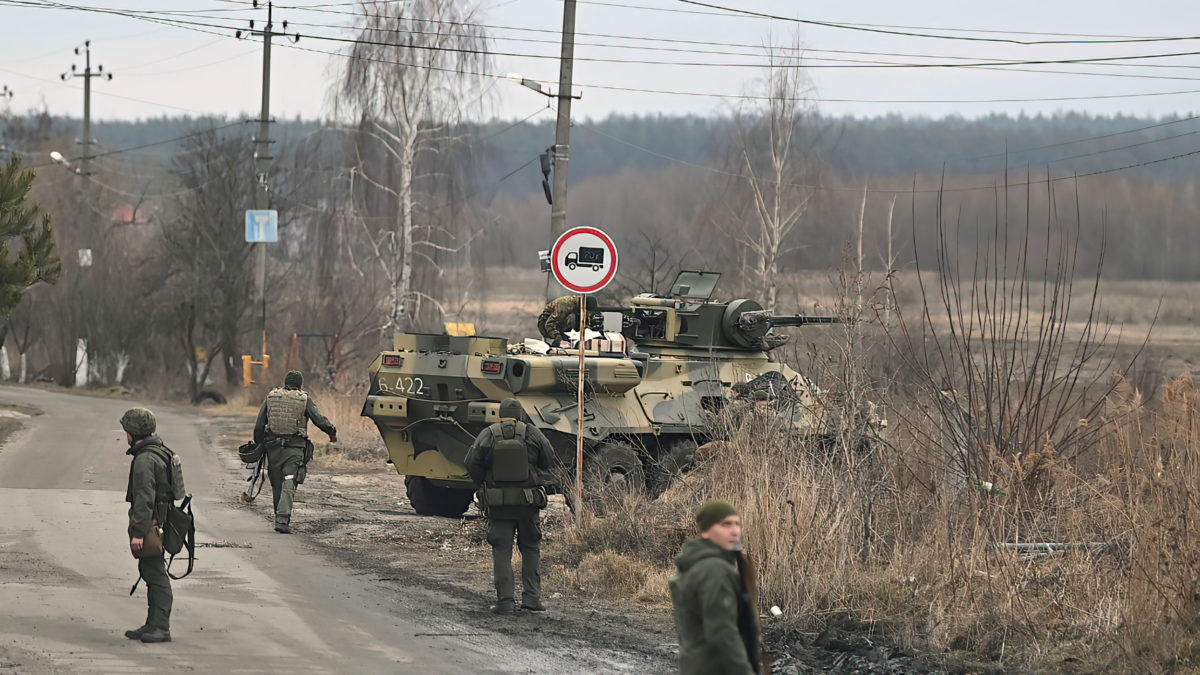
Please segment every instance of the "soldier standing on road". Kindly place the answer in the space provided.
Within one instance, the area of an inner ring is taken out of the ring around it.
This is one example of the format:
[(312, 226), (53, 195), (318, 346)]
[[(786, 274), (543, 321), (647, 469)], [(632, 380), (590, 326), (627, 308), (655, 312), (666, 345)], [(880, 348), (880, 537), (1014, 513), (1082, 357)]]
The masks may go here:
[(488, 520), (488, 542), (492, 546), (494, 579), (498, 602), (491, 610), (499, 615), (515, 613), (515, 588), (511, 561), (514, 533), (522, 559), (522, 610), (545, 611), (540, 599), (540, 536), (539, 509), (546, 507), (546, 495), (539, 472), (549, 470), (553, 450), (545, 436), (530, 423), (517, 399), (507, 398), (500, 405), (500, 420), (481, 431), (468, 451), (464, 463), (475, 484), (480, 486)]
[[(160, 453), (164, 451), (163, 443), (156, 434), (156, 419), (150, 410), (139, 407), (126, 411), (120, 420), (129, 444), (128, 454), (132, 456), (127, 488), (126, 500), (130, 505), (128, 513), (128, 531), (130, 548), (135, 554), (141, 551), (151, 528), (166, 522), (167, 508), (172, 499), (169, 481), (170, 469)], [(164, 558), (161, 552), (155, 557), (138, 558), (139, 579), (145, 580), (147, 586), (148, 608), (146, 621), (140, 628), (124, 632), (127, 638), (149, 643), (171, 642), (169, 627), (173, 596)]]
[(310, 420), (322, 431), (328, 435), (330, 444), (337, 441), (336, 428), (320, 411), (310, 396), (302, 390), (303, 378), (301, 372), (292, 370), (285, 375), (283, 387), (272, 390), (261, 406), (254, 429), (254, 442), (265, 443), (269, 479), (272, 487), (275, 513), (275, 532), (289, 534), (293, 501), (297, 486), (303, 483), (306, 473), (306, 464), (312, 458), (313, 446), (308, 437), (307, 427)]
[(686, 541), (676, 559), (677, 572), (669, 581), (679, 642), (678, 668), (681, 675), (754, 675), (760, 672), (760, 636), (756, 609), (738, 568), (741, 551), (741, 520), (733, 506), (723, 501), (709, 501), (695, 514), (700, 536)]

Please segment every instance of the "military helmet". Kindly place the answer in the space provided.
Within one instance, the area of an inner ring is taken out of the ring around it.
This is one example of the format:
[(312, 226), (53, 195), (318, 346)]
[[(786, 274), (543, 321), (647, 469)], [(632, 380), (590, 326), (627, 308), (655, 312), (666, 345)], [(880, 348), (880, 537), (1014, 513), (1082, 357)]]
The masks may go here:
[(135, 407), (126, 411), (120, 419), (120, 423), (123, 429), (135, 438), (139, 438), (151, 435), (156, 431), (156, 421), (155, 417), (151, 411), (142, 407)]
[(524, 415), (524, 409), (518, 400), (514, 398), (505, 398), (501, 403), (499, 409), (499, 415), (502, 419), (507, 418), (522, 420)]
[(285, 375), (284, 382), (284, 386), (288, 388), (300, 388), (303, 383), (303, 376), (301, 372), (296, 370), (292, 370)]

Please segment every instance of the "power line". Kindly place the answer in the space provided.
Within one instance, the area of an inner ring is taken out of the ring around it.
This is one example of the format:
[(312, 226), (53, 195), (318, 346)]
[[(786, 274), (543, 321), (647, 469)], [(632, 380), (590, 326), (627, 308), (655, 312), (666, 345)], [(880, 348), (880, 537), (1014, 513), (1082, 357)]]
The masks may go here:
[[(685, 160), (665, 154), (608, 134), (588, 124), (576, 122), (576, 125), (595, 134), (646, 153), (672, 162), (717, 174), (748, 181), (757, 179), (740, 173), (729, 171)], [(1200, 154), (1199, 149), (1156, 159), (1132, 164), (1054, 178), (1046, 177), (1051, 183), (1118, 172), (1175, 160)], [(896, 195), (916, 193), (923, 194), (932, 194), (952, 192), (969, 192), (995, 189), (995, 184), (965, 187), (929, 189), (896, 189), (866, 188), (869, 193)], [(818, 191), (836, 191), (861, 193), (864, 188), (854, 187), (835, 187), (809, 184), (779, 183), (772, 181), (762, 181), (773, 185)], [(1040, 184), (1045, 181), (1007, 182), (1012, 187)]]
[[(808, 48), (773, 45), (765, 48), (770, 52), (779, 51), (795, 54), (795, 67), (808, 68), (817, 67), (814, 61), (827, 61), (837, 63), (869, 64), (873, 67), (956, 67), (1093, 77), (1109, 77), (1162, 80), (1183, 80), (1194, 81), (1200, 78), (1190, 77), (1107, 72), (1069, 71), (1010, 67), (1022, 63), (1003, 59), (943, 55)], [(741, 56), (764, 57), (761, 47), (754, 53), (719, 50), (691, 49), (591, 42), (584, 41), (575, 45), (608, 49), (697, 54), (720, 56)], [(808, 56), (810, 53), (823, 54), (835, 54), (971, 61), (976, 63), (924, 64), (876, 60), (868, 61)], [(608, 60), (612, 62), (645, 65), (662, 65), (740, 67), (761, 69), (770, 66), (767, 62), (746, 63), (702, 64), (672, 61)], [(358, 27), (357, 30), (408, 35), (443, 35), (439, 32), (380, 27)], [(537, 44), (558, 45), (558, 40), (490, 35), (489, 40)], [(1200, 66), (1152, 64), (1096, 63), (1121, 67), (1157, 67), (1194, 69)], [(327, 24), (293, 21), (291, 25), (315, 28), (338, 28)], [(519, 57), (550, 59), (559, 58), (552, 55), (523, 54)], [(580, 56), (576, 60), (584, 61), (603, 60)], [(474, 27), (489, 28), (484, 24), (469, 24)], [(1076, 65), (1093, 65), (1082, 61), (1076, 61)], [(678, 41), (695, 44), (708, 44), (695, 41)], [(490, 52), (495, 54), (512, 56), (512, 53)], [(622, 39), (645, 39), (613, 36)], [(735, 45), (749, 47), (754, 45)]]
[[(933, 28), (909, 26), (899, 26), (883, 24), (845, 23), (850, 26), (879, 27), (924, 30), (940, 30), (948, 32), (976, 32), (992, 34), (1005, 34), (1080, 37), (1141, 39), (1154, 40), (1161, 39), (1157, 36), (1144, 36), (1066, 33), (1046, 33), (1030, 31), (1009, 31), (989, 29), (977, 29), (942, 27)], [(583, 32), (576, 33), (582, 36), (672, 43), (742, 47), (761, 49), (764, 45), (756, 44), (703, 41), (644, 36), (633, 36)], [(729, 18), (729, 15), (718, 12), (695, 12), (691, 10), (683, 10), (623, 4), (592, 2), (585, 0), (578, 0), (586, 4), (599, 4), (655, 11), (693, 13)], [(542, 33), (558, 35), (558, 30), (477, 23), (472, 23), (467, 25), (492, 29)], [(299, 6), (286, 6), (293, 9), (348, 16), (375, 16), (361, 12), (315, 9)], [(447, 22), (429, 19), (422, 20), (429, 23), (461, 23), (459, 22)], [(1174, 37), (1173, 39), (1192, 39), (1184, 37)]]
[[(155, 77), (199, 70), (246, 57), (256, 53), (259, 49), (255, 48), (250, 50), (242, 52), (223, 58), (217, 60), (195, 65), (175, 69), (145, 73), (136, 73), (131, 77)], [(1177, 78), (1160, 78), (1163, 79), (1179, 79)]]
[(1160, 138), (1129, 144), (1122, 146), (1059, 158), (1048, 160), (1046, 164), (1053, 164), (1071, 160), (1078, 159), (1125, 150), (1175, 139), (1198, 134), (1200, 130), (1192, 130)]
[[(576, 35), (635, 41), (662, 42), (666, 43), (745, 48), (759, 50), (755, 53), (732, 52), (696, 49), (691, 50), (581, 42), (576, 44), (599, 47), (653, 51), (669, 51), (721, 55), (759, 56), (764, 48), (761, 44), (719, 42), (597, 33), (577, 32)], [(919, 58), (961, 60), (983, 60), (988, 65), (1003, 65), (1008, 59), (970, 57), (964, 56), (810, 48), (775, 44), (764, 47), (772, 51), (787, 51), (799, 54), (816, 53), (831, 53)], [(548, 34), (557, 36), (558, 31), (554, 30), (471, 22), (460, 22), (421, 18), (422, 23), (467, 26), (492, 30), (504, 30)], [(1200, 66), (1161, 64), (1138, 64), (1122, 63), (1113, 65), (1129, 68), (1177, 68), (1196, 69)], [(541, 40), (492, 35), (490, 39), (497, 40), (552, 44), (559, 44), (557, 39)], [(437, 34), (432, 32), (389, 28), (370, 27), (366, 30), (407, 34)], [(320, 11), (349, 16), (377, 18), (381, 16), (367, 13), (327, 10)], [(294, 22), (295, 24), (321, 28), (346, 28), (338, 25)], [(1044, 33), (1048, 35), (1069, 35), (1073, 34)], [(1003, 33), (1012, 31), (982, 31)], [(968, 30), (947, 28), (944, 30)], [(1052, 71), (1033, 71), (1038, 72), (1056, 72)]]
[[(94, 154), (90, 158), (102, 158), (126, 153), (160, 145), (171, 143), (222, 130), (250, 122), (250, 120), (241, 120), (218, 126), (204, 129), (175, 137)], [(54, 164), (54, 162), (44, 162), (39, 164), (32, 165), (28, 168), (33, 169), (45, 167)], [(66, 161), (73, 161), (80, 159), (82, 157), (71, 157)]]
[[(208, 115), (206, 112), (164, 103), (102, 91), (96, 91), (97, 95), (126, 100), (169, 109), (201, 115)], [(16, 71), (0, 68), (0, 72), (4, 72), (19, 77), (25, 78), (31, 80), (63, 87), (69, 89), (75, 89), (59, 80), (51, 80), (30, 75)]]
[[(973, 99), (873, 99), (809, 97), (793, 99), (804, 102), (895, 104), (981, 104), (1082, 101), (1168, 96), (1200, 93), (1200, 89), (1172, 91), (1076, 96)], [(771, 95), (729, 94), (580, 83), (581, 87), (615, 91), (737, 100), (772, 100)], [(220, 34), (194, 26), (212, 27), (230, 31), (233, 27), (216, 24), (157, 18), (102, 8), (90, 8), (52, 3), (37, 6), (105, 12), (212, 34)], [(363, 57), (292, 45), (280, 45), (296, 49), (346, 58), (356, 58), (369, 61), (460, 74), (465, 74), (498, 79), (504, 77), (498, 74)], [(416, 45), (401, 45), (396, 43), (357, 40), (307, 34), (308, 38), (346, 43), (359, 43), (400, 48), (413, 48), (496, 55), (501, 53)], [(1038, 63), (1063, 63), (1152, 58), (1176, 57), (1200, 52), (1178, 53), (1076, 60), (1042, 61)], [(977, 64), (944, 64), (948, 67), (989, 66), (1023, 63), (1019, 62), (987, 63)], [(518, 56), (542, 58), (538, 55), (512, 54)], [(652, 63), (643, 61), (627, 61), (639, 64)], [(912, 64), (926, 67), (930, 64)], [(18, 2), (21, 0), (5, 0), (9, 2)]]
[(1086, 142), (1105, 139), (1172, 125), (1194, 120), (1200, 119), (1200, 116), (1193, 115), (1183, 118), (1144, 126), (1127, 130), (1101, 135), (1044, 145), (1030, 147), (989, 154), (965, 157), (953, 158), (948, 161), (972, 161), (981, 159), (996, 158), (1040, 150), (1056, 148)]
[[(998, 68), (1008, 66), (1034, 65), (1103, 64), (1123, 65), (1125, 61), (1175, 58), (1200, 55), (1200, 50), (1163, 53), (1057, 59), (1036, 59), (1008, 60), (986, 59), (963, 63), (887, 63), (863, 62), (818, 64), (805, 63), (800, 59), (792, 59), (784, 63), (739, 63), (700, 61), (680, 61), (612, 58), (608, 57), (576, 57), (581, 61), (638, 65), (662, 65), (688, 67), (703, 67), (762, 68), (768, 66), (813, 69), (847, 69), (936, 68), (940, 69), (961, 68)], [(507, 51), (492, 51), (449, 46), (411, 44), (314, 34), (307, 34), (305, 38), (348, 44), (357, 44), (467, 54), (557, 60), (555, 55)], [(237, 26), (147, 15), (162, 14), (164, 10), (118, 10), (92, 6), (70, 5), (49, 0), (4, 0), (5, 2), (40, 7), (102, 12), (146, 20), (228, 30), (234, 30)], [(217, 21), (221, 18), (201, 17)], [(1169, 38), (1181, 40), (1198, 38)], [(365, 30), (389, 30), (369, 28)]]
[(187, 50), (162, 57), (156, 57), (153, 61), (136, 66), (124, 68), (126, 73), (141, 69), (151, 65), (158, 65), (167, 61), (175, 59), (215, 45), (223, 40), (217, 39)]
[[(923, 32), (919, 33), (876, 25), (852, 24), (796, 18), (719, 5), (698, 0), (676, 0), (681, 3), (715, 9), (725, 13), (833, 28), (910, 37), (981, 42), (1003, 43), (1027, 46), (1034, 45), (1103, 44), (1116, 44), (1191, 40), (1200, 39), (1200, 36), (1142, 37), (1127, 37), (1108, 39), (1035, 40), (1020, 40), (1013, 38), (1000, 38), (969, 36), (957, 36)], [(607, 5), (645, 9), (657, 9), (614, 3), (593, 1), (589, 4)]]

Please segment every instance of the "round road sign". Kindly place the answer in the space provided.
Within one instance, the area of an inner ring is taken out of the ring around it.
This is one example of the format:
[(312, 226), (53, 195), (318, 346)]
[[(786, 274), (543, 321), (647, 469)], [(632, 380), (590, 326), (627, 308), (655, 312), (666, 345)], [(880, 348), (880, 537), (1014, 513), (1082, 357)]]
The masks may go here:
[(566, 289), (579, 294), (590, 294), (600, 291), (614, 278), (618, 261), (617, 249), (611, 238), (599, 229), (584, 226), (570, 229), (557, 239), (551, 251), (551, 267), (556, 280)]

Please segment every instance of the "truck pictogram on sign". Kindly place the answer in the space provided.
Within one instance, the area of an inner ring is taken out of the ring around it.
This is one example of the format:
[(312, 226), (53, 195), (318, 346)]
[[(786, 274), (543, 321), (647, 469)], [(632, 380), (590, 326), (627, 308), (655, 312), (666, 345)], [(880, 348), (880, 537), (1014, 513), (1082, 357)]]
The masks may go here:
[(575, 270), (579, 265), (589, 266), (595, 271), (600, 271), (604, 265), (604, 261), (605, 257), (603, 248), (585, 247), (580, 247), (577, 251), (568, 253), (566, 257), (566, 264), (569, 270)]

